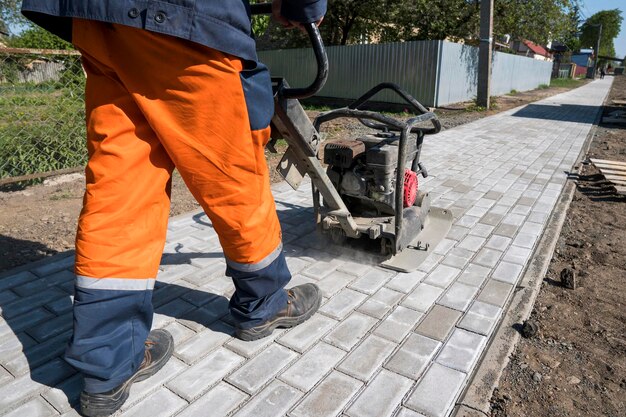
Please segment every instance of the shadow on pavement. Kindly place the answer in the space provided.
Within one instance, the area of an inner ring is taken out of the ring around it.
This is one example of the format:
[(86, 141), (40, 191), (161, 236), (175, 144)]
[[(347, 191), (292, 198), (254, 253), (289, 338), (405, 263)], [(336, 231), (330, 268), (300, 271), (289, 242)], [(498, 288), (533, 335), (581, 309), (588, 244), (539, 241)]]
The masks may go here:
[(570, 104), (529, 104), (513, 114), (511, 116), (534, 119), (561, 121), (584, 123), (593, 123), (601, 106), (576, 105)]

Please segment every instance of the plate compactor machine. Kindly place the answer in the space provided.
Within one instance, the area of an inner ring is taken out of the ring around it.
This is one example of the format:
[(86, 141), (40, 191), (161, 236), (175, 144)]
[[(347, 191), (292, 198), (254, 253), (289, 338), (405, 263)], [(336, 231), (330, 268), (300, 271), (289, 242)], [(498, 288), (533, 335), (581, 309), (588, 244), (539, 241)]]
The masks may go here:
[[(437, 117), (395, 84), (387, 83), (380, 84), (346, 107), (320, 113), (312, 124), (298, 100), (312, 96), (322, 88), (328, 75), (328, 62), (321, 36), (315, 24), (305, 24), (305, 28), (311, 41), (317, 64), (316, 78), (310, 86), (305, 88), (291, 88), (283, 78), (272, 78), (275, 101), (275, 113), (271, 122), (272, 138), (268, 146), (272, 152), (277, 139), (283, 138), (289, 145), (277, 169), (294, 190), (298, 188), (305, 175), (309, 175), (312, 184), (314, 211), (318, 229), (329, 236), (335, 244), (346, 245), (350, 239), (369, 240), (380, 244), (359, 245), (363, 247), (379, 246), (381, 255), (371, 254), (373, 260), (379, 258), (382, 267), (404, 272), (414, 271), (450, 230), (453, 215), (447, 210), (431, 207), (428, 193), (420, 189), (418, 176), (427, 177), (426, 167), (419, 161), (424, 135), (439, 133), (441, 127)], [(377, 112), (362, 110), (372, 97), (384, 89), (395, 92), (417, 116), (404, 121), (398, 120)], [(320, 130), (325, 123), (338, 118), (358, 119), (370, 132), (357, 137), (325, 142), (323, 149), (323, 165), (319, 155), (321, 144)], [(252, 14), (271, 14), (271, 4), (254, 4)]]

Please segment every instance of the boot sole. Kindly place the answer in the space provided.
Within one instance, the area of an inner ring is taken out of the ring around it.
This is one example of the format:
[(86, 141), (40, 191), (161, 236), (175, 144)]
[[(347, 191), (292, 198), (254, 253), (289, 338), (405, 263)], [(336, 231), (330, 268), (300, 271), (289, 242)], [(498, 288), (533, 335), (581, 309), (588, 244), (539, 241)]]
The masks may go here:
[(263, 327), (257, 330), (249, 329), (237, 329), (236, 336), (243, 341), (253, 341), (261, 339), (271, 335), (276, 328), (289, 328), (294, 327), (304, 322), (313, 316), (314, 313), (319, 309), (322, 298), (320, 293), (315, 304), (302, 315), (294, 317), (287, 317), (279, 318)]
[(131, 387), (133, 383), (140, 382), (150, 377), (158, 372), (166, 364), (173, 354), (174, 344), (172, 339), (162, 360), (154, 363), (154, 366), (145, 368), (137, 372), (125, 382), (118, 392), (112, 396), (105, 399), (101, 398), (95, 398), (82, 391), (80, 397), (81, 410), (81, 414), (87, 417), (107, 417), (119, 410), (128, 398)]

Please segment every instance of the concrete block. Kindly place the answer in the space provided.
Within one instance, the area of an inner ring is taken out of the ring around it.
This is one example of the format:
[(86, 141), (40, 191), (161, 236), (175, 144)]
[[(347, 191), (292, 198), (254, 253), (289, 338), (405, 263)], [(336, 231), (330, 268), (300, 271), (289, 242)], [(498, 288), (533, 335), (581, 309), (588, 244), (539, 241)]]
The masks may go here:
[(8, 334), (18, 334), (29, 328), (33, 327), (44, 321), (55, 317), (53, 314), (41, 307), (33, 309), (30, 311), (19, 316), (15, 317), (10, 320), (10, 325), (4, 320), (0, 320), (0, 337), (3, 337)]
[(371, 297), (361, 305), (358, 309), (359, 312), (372, 316), (379, 319), (385, 316), (400, 300), (404, 294), (383, 287), (380, 289)]
[(413, 382), (412, 380), (386, 370), (382, 370), (370, 383), (345, 413), (348, 417), (390, 417), (404, 396), (410, 388)]
[(249, 396), (229, 385), (222, 382), (185, 408), (177, 417), (196, 417), (209, 414), (212, 416), (226, 416), (246, 400)]
[(350, 284), (350, 288), (354, 289), (367, 294), (373, 294), (377, 291), (389, 280), (396, 274), (394, 273), (386, 271), (376, 268), (371, 270), (361, 277), (354, 281)]
[(187, 365), (175, 358), (170, 358), (170, 359), (161, 370), (151, 377), (143, 381), (136, 383), (131, 386), (129, 397), (125, 404), (122, 406), (122, 410), (126, 410), (133, 407), (136, 404), (141, 401), (153, 392), (159, 389), (163, 385), (177, 375), (187, 369), (189, 369)]
[(367, 336), (367, 332), (379, 321), (376, 319), (356, 312), (353, 313), (344, 320), (323, 339), (325, 341), (344, 350), (349, 351), (362, 339)]
[(531, 249), (533, 248), (539, 237), (539, 235), (534, 235), (523, 233), (519, 233), (516, 237), (513, 242), (513, 245)]
[(435, 253), (431, 253), (418, 267), (417, 270), (423, 272), (427, 273), (429, 272), (437, 266), (438, 266), (443, 258), (443, 256)]
[(353, 275), (343, 272), (336, 271), (318, 281), (317, 283), (324, 297), (331, 297), (349, 284), (357, 278)]
[(514, 238), (519, 228), (519, 226), (508, 224), (501, 224), (494, 230), (494, 234), (503, 236), (511, 238)]
[(318, 280), (322, 279), (335, 271), (341, 264), (341, 262), (337, 260), (331, 260), (329, 261), (317, 261), (308, 267), (302, 270), (302, 274)]
[(244, 358), (224, 348), (219, 348), (171, 380), (165, 386), (183, 398), (190, 402), (201, 395), (211, 386), (216, 384), (238, 366), (244, 362)]
[(24, 350), (24, 354), (21, 354), (10, 360), (2, 363), (4, 367), (15, 376), (22, 375), (30, 371), (32, 373), (32, 369), (39, 367), (53, 360), (64, 353), (67, 342), (72, 332), (73, 331), (69, 330), (51, 338), (42, 343), (36, 344)]
[(317, 314), (304, 323), (297, 326), (291, 329), (284, 335), (278, 339), (278, 344), (279, 343), (301, 353), (305, 351), (311, 346), (326, 335), (337, 323), (337, 321), (325, 316)]
[(63, 270), (73, 268), (74, 264), (74, 254), (51, 262), (47, 262), (44, 264), (32, 270), (34, 274), (40, 277), (44, 277)]
[(279, 381), (275, 381), (251, 399), (243, 408), (233, 415), (233, 417), (274, 417), (286, 415), (289, 409), (304, 395), (296, 389)]
[(286, 348), (273, 343), (272, 345), (252, 359), (247, 361), (244, 365), (225, 379), (228, 382), (251, 395), (256, 393), (268, 382), (278, 374), (299, 356), (296, 353)]
[(492, 268), (496, 265), (502, 256), (502, 252), (492, 249), (487, 248), (483, 248), (476, 257), (473, 261), (474, 263)]
[(424, 377), (418, 384), (415, 390), (410, 396), (404, 405), (413, 410), (428, 416), (442, 417), (447, 416), (453, 405), (466, 377), (464, 373), (448, 368), (436, 363), (434, 363), (426, 373)]
[(162, 387), (138, 403), (134, 406), (123, 413), (123, 417), (169, 417), (176, 414), (187, 406), (187, 402), (175, 394), (163, 387)]
[(508, 250), (506, 251), (502, 260), (506, 262), (514, 263), (520, 265), (526, 265), (532, 253), (532, 249), (528, 248), (524, 248), (516, 246), (510, 246)]
[(470, 308), (459, 324), (458, 327), (486, 336), (490, 335), (493, 328), (500, 316), (502, 309), (496, 306), (478, 301), (475, 301)]
[(329, 301), (322, 306), (319, 311), (329, 316), (338, 320), (342, 320), (362, 303), (367, 297), (367, 295), (347, 288), (345, 288), (335, 295), (331, 297)]
[(511, 244), (512, 240), (513, 239), (498, 235), (492, 235), (485, 246), (488, 248), (497, 250), (503, 252), (507, 250)]
[(235, 289), (234, 285), (230, 277), (223, 276), (219, 276), (204, 284), (201, 289), (210, 293), (222, 296), (228, 298), (234, 293)]
[(476, 236), (470, 234), (463, 239), (459, 244), (458, 247), (464, 249), (475, 252), (479, 250), (485, 243), (486, 239), (482, 237)]
[(492, 275), (493, 279), (513, 284), (517, 283), (518, 280), (523, 270), (523, 266), (518, 264), (510, 263), (502, 261), (497, 267)]
[(446, 342), (438, 356), (436, 361), (440, 364), (465, 373), (469, 373), (472, 369), (482, 350), (487, 341), (487, 337), (471, 332), (456, 328), (449, 340)]
[(342, 262), (336, 270), (357, 276), (363, 276), (369, 272), (373, 267), (374, 265), (369, 264), (366, 262), (359, 262), (355, 260), (351, 260), (349, 255), (345, 255), (342, 259)]
[(179, 316), (178, 321), (185, 326), (197, 332), (199, 332), (211, 327), (211, 325), (219, 319), (229, 314), (228, 309), (228, 302), (225, 298), (221, 297), (203, 307), (191, 310)]
[(288, 329), (275, 329), (271, 335), (254, 341), (245, 341), (235, 338), (232, 339), (225, 344), (225, 346), (236, 353), (247, 358), (252, 358), (258, 353), (266, 348), (274, 342), (278, 338), (286, 333)]
[(38, 307), (61, 298), (66, 297), (65, 293), (55, 288), (50, 288), (45, 291), (42, 291), (26, 297), (22, 297), (16, 300), (2, 306), (1, 313), (5, 320), (8, 320), (20, 315), (26, 313), (34, 308)]
[(284, 372), (279, 378), (290, 385), (304, 392), (311, 390), (325, 375), (329, 373), (332, 369), (347, 353), (342, 350), (322, 342), (320, 342), (300, 358)]
[(443, 265), (439, 265), (428, 275), (424, 281), (424, 283), (436, 286), (442, 288), (447, 288), (456, 278), (462, 271), (459, 269)]
[(416, 271), (409, 273), (399, 273), (389, 281), (386, 283), (385, 287), (405, 294), (410, 292), (425, 278), (426, 274), (420, 271)]
[(478, 288), (464, 283), (456, 282), (447, 290), (437, 303), (450, 308), (461, 311), (465, 311), (478, 291)]
[(55, 300), (45, 305), (46, 309), (50, 310), (55, 314), (60, 316), (68, 312), (72, 311), (73, 307), (73, 296), (65, 296), (65, 297)]
[(441, 342), (413, 333), (407, 339), (401, 346), (399, 350), (394, 354), (384, 367), (389, 370), (415, 380), (419, 379), (441, 346)]
[(400, 343), (415, 326), (420, 319), (422, 318), (423, 314), (411, 309), (400, 306), (398, 306), (388, 317), (384, 319), (380, 325), (375, 329), (374, 334), (380, 336), (396, 343)]
[(464, 269), (457, 282), (462, 283), (476, 287), (481, 287), (483, 283), (487, 278), (492, 269), (486, 267), (475, 264), (471, 264), (466, 268)]
[(175, 354), (178, 358), (191, 365), (201, 359), (216, 348), (222, 345), (234, 335), (234, 330), (232, 327), (220, 322), (216, 322), (211, 328), (203, 331), (190, 338), (182, 344), (176, 347)]
[(55, 408), (60, 413), (64, 413), (69, 411), (77, 404), (78, 404), (80, 393), (83, 387), (83, 380), (82, 375), (76, 374), (62, 382), (53, 388), (47, 391), (42, 394), (43, 398)]
[(374, 335), (370, 335), (358, 346), (352, 350), (348, 356), (336, 369), (341, 371), (351, 376), (363, 381), (368, 381), (376, 372), (397, 346), (395, 343), (386, 340)]
[(4, 414), (4, 417), (23, 417), (27, 416), (48, 417), (58, 416), (58, 413), (45, 401), (41, 398), (37, 397), (24, 404), (12, 411), (7, 414)]
[(28, 334), (38, 341), (41, 342), (66, 331), (73, 328), (73, 314), (70, 312), (61, 316), (53, 318), (26, 331)]
[(513, 285), (495, 280), (490, 279), (484, 287), (481, 292), (477, 298), (477, 300), (500, 307), (503, 307), (507, 300), (509, 295), (513, 289)]
[(302, 402), (289, 413), (289, 417), (320, 417), (335, 416), (339, 414), (347, 404), (363, 385), (363, 383), (340, 372), (334, 371), (319, 384), (319, 385), (304, 398)]
[(423, 283), (416, 287), (416, 289), (409, 294), (401, 303), (400, 305), (413, 309), (424, 312), (428, 311), (443, 292), (444, 289)]
[(415, 332), (436, 340), (442, 341), (446, 338), (461, 316), (461, 313), (455, 310), (439, 305), (435, 305), (421, 322), (416, 329)]

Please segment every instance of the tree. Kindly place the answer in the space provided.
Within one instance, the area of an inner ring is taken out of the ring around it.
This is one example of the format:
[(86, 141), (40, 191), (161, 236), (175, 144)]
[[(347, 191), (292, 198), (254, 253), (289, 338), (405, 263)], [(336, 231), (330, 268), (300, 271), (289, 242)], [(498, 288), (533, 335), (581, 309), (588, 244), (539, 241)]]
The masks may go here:
[(7, 33), (10, 33), (11, 27), (18, 27), (24, 25), (26, 19), (22, 15), (20, 11), (21, 0), (0, 0), (0, 25), (4, 25)]
[(46, 49), (68, 50), (73, 49), (72, 45), (42, 28), (37, 26), (34, 26), (25, 30), (18, 36), (11, 37), (9, 40), (9, 46), (19, 48)]
[(615, 56), (614, 40), (620, 32), (621, 25), (623, 18), (619, 9), (601, 11), (591, 16), (582, 26), (582, 33), (580, 39), (581, 48), (595, 48), (598, 36), (599, 27), (597, 25), (602, 24), (599, 55)]

